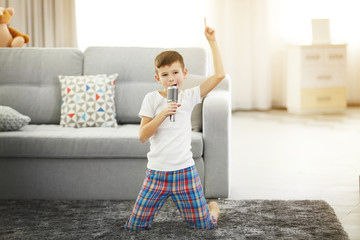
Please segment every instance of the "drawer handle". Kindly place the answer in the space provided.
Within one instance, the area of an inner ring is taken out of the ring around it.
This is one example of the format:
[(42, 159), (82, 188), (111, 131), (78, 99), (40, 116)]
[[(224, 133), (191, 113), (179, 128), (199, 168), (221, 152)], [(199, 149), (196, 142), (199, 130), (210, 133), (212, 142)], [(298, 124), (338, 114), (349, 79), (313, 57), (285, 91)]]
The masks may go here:
[(331, 54), (330, 56), (329, 54), (329, 59), (332, 60), (339, 60), (343, 59), (343, 55), (341, 54)]
[(309, 60), (319, 60), (320, 58), (320, 56), (318, 55), (306, 55), (306, 59)]
[(326, 101), (331, 101), (332, 97), (331, 99), (331, 96), (320, 96), (322, 97), (317, 97), (317, 101), (325, 102)]
[(331, 80), (332, 78), (332, 76), (330, 75), (321, 75), (317, 76), (317, 79), (320, 80)]

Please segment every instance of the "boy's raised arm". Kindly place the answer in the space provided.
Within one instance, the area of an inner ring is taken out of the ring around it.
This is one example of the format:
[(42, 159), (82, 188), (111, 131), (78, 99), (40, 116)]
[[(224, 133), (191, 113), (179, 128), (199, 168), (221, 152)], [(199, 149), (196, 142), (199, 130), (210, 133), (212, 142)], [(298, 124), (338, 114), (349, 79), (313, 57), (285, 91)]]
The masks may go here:
[(215, 30), (207, 26), (206, 22), (206, 18), (204, 19), (205, 27), (205, 35), (209, 43), (212, 53), (213, 57), (214, 69), (214, 74), (207, 79), (207, 80), (200, 84), (201, 97), (203, 97), (209, 93), (212, 90), (225, 78), (225, 73), (222, 60), (218, 46), (215, 35)]

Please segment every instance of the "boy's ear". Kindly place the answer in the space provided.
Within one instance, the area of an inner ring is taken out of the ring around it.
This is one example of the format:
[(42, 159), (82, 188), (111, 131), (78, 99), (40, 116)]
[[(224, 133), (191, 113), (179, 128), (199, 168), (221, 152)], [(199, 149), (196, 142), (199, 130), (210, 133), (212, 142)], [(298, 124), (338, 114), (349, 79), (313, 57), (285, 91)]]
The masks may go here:
[(184, 72), (184, 77), (186, 78), (188, 71), (188, 69), (186, 67), (183, 72)]
[(156, 73), (155, 75), (155, 79), (156, 79), (158, 83), (160, 83), (160, 79), (158, 75)]

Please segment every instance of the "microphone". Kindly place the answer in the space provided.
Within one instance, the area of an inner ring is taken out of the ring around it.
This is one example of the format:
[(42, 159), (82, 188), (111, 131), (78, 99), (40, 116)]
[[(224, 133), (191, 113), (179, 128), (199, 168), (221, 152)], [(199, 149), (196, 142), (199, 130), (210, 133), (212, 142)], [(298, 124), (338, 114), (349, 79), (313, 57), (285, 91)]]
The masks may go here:
[[(178, 100), (178, 87), (175, 85), (173, 86), (168, 87), (167, 92), (167, 102), (177, 102)], [(175, 122), (175, 115), (170, 115), (170, 120), (171, 122)]]

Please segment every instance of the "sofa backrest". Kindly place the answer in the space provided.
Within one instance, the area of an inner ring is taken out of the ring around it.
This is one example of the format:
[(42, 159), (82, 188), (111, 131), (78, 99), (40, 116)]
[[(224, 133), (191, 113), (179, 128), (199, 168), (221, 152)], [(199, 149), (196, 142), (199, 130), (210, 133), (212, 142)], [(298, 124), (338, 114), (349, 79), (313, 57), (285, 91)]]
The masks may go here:
[[(115, 100), (117, 119), (118, 123), (139, 123), (140, 121), (138, 114), (144, 97), (147, 93), (161, 88), (161, 85), (155, 80), (154, 59), (161, 52), (170, 49), (158, 48), (124, 47), (88, 47), (84, 53), (84, 75), (101, 74), (106, 74), (119, 73), (116, 84), (116, 93)], [(177, 50), (184, 58), (185, 66), (191, 74), (201, 75), (205, 75), (207, 70), (207, 58), (205, 50), (201, 48), (177, 48), (171, 50)]]
[[(31, 118), (31, 124), (60, 124), (61, 93), (58, 75), (70, 75), (75, 76), (82, 75), (119, 73), (116, 85), (115, 96), (117, 119), (119, 123), (140, 123), (138, 115), (144, 96), (149, 92), (163, 87), (155, 81), (154, 59), (159, 53), (169, 49), (157, 48), (123, 47), (90, 47), (83, 53), (79, 50), (71, 48), (0, 48), (0, 105), (8, 106)], [(201, 48), (177, 48), (176, 50), (181, 53), (190, 74), (205, 75), (207, 71), (207, 58), (205, 50)], [(201, 120), (201, 112), (198, 117)]]
[(60, 122), (60, 111), (61, 99), (60, 84), (58, 79), (58, 75), (82, 75), (83, 65), (83, 53), (77, 49), (57, 48), (0, 48), (0, 105), (9, 106), (31, 118), (31, 123), (41, 124), (42, 123), (52, 123), (56, 124)]

